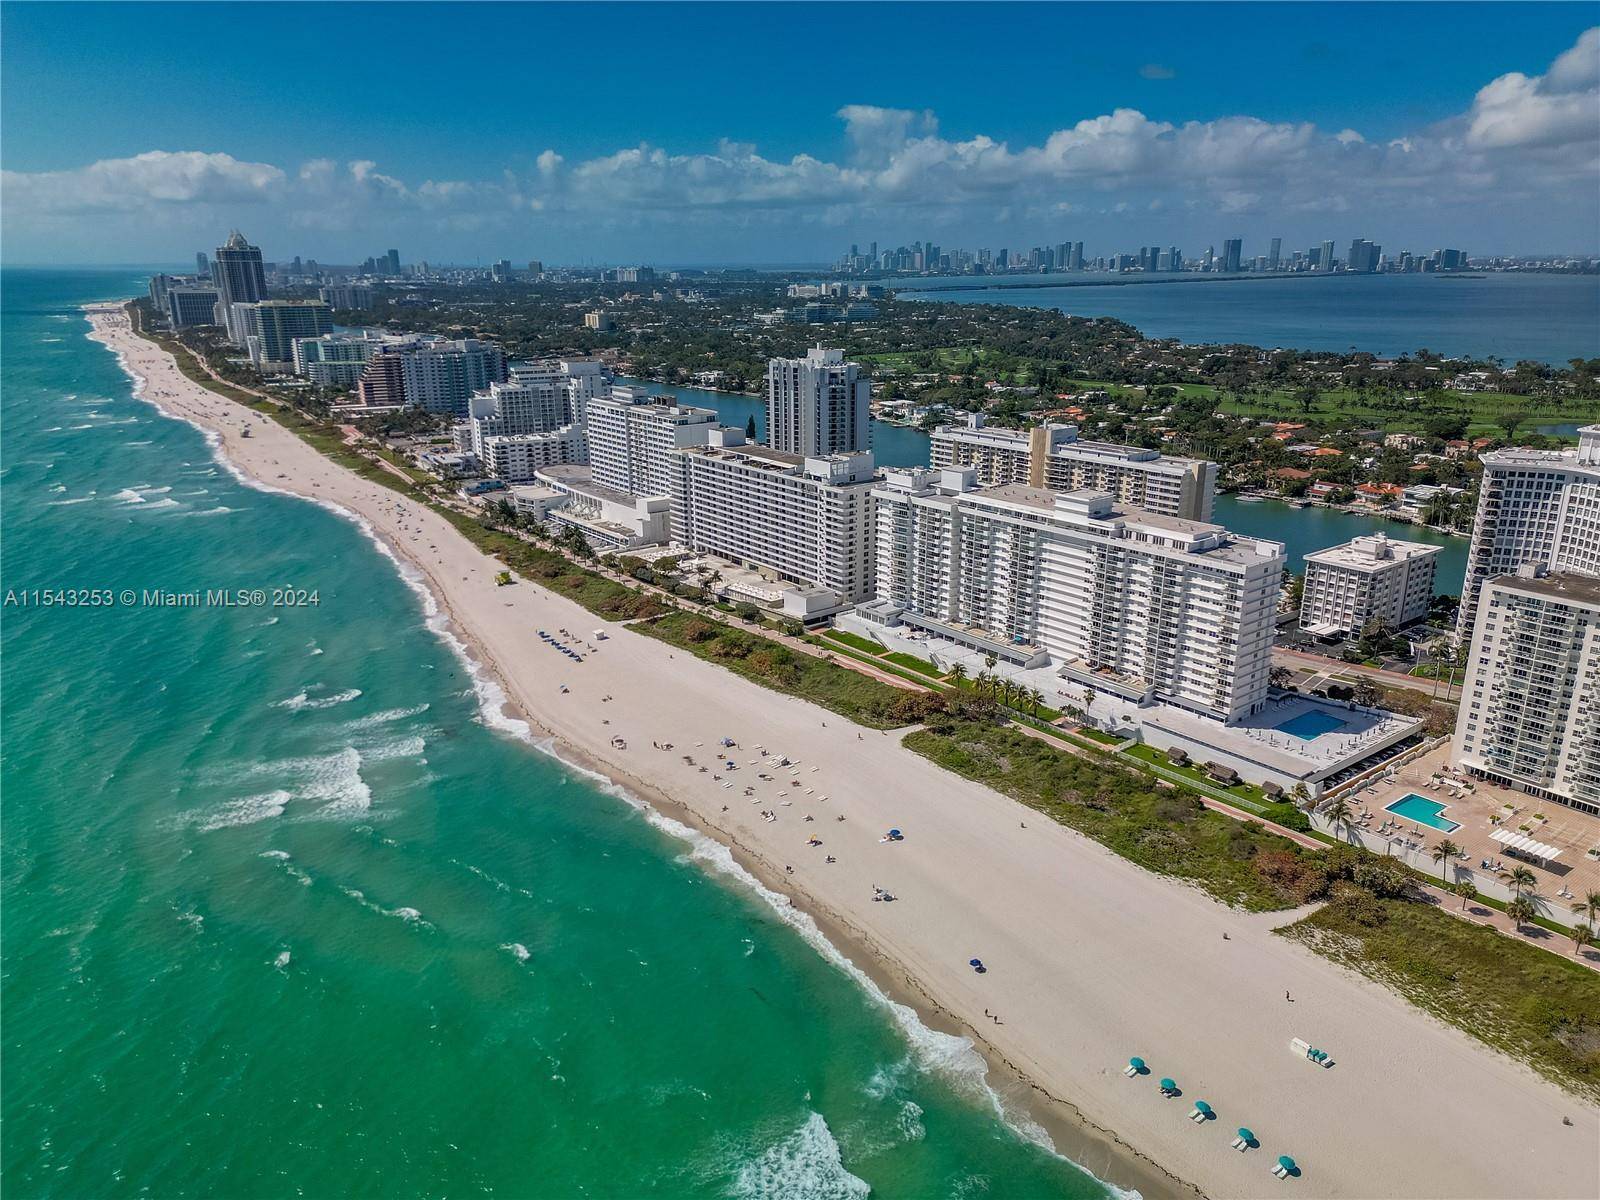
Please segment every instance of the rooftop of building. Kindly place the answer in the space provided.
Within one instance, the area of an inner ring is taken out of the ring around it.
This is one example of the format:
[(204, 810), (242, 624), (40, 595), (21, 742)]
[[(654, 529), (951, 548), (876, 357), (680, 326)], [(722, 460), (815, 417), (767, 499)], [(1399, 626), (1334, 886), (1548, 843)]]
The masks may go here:
[[(1077, 425), (1051, 423), (1033, 428), (1049, 430), (1049, 454), (1067, 457), (1091, 456), (1127, 462), (1158, 463), (1164, 466), (1186, 467), (1205, 460), (1168, 456), (1157, 450), (1128, 444), (1093, 440), (1079, 439)], [(933, 436), (990, 444), (1015, 451), (1023, 451), (1029, 448), (1034, 429), (1020, 430), (994, 427), (970, 422), (942, 425), (936, 429)]]
[(1362, 570), (1377, 571), (1387, 566), (1441, 554), (1443, 546), (1392, 539), (1380, 531), (1378, 534), (1359, 536), (1346, 543), (1334, 546), (1306, 555), (1305, 561)]
[(632, 493), (594, 483), (590, 465), (569, 465), (544, 466), (535, 472), (537, 478), (547, 481), (556, 488), (580, 493), (591, 498), (630, 506), (636, 504), (639, 498)]
[(1535, 576), (1509, 575), (1496, 577), (1488, 581), (1488, 586), (1521, 592), (1528, 595), (1558, 599), (1566, 602), (1600, 607), (1600, 576), (1584, 575), (1572, 572), (1551, 572)]
[(1171, 516), (1117, 503), (1110, 494), (1089, 489), (1061, 493), (1019, 484), (1005, 484), (962, 494), (970, 500), (994, 502), (1004, 506), (1023, 508), (1056, 516), (1085, 519), (1100, 525), (1118, 525), (1127, 530), (1144, 530), (1163, 535), (1184, 545), (1151, 545), (1151, 549), (1173, 549), (1205, 556), (1212, 561), (1248, 564), (1284, 554), (1282, 544), (1261, 539), (1237, 538), (1223, 526)]

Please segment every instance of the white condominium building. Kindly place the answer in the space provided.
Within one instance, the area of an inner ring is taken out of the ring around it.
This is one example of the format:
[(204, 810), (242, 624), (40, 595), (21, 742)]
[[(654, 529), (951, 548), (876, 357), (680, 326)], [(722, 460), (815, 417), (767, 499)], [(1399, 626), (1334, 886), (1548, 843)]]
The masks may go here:
[(1474, 630), (1480, 587), (1491, 577), (1514, 573), (1527, 564), (1542, 565), (1550, 570), (1600, 574), (1600, 424), (1579, 429), (1579, 446), (1576, 450), (1552, 451), (1509, 449), (1482, 455), (1483, 474), (1456, 633), (1465, 640)]
[(329, 333), (314, 337), (298, 337), (293, 344), (294, 373), (320, 386), (335, 386), (352, 387), (360, 380), (367, 362), (373, 354), (381, 351), (392, 339), (377, 331), (362, 330), (351, 333)]
[(843, 603), (867, 600), (872, 593), (872, 489), (876, 478), (871, 452), (807, 457), (746, 444), (743, 430), (726, 427), (712, 430), (709, 444), (676, 450), (671, 493), (671, 527), (674, 540), (697, 552), (706, 552), (769, 571), (790, 582), (829, 590)]
[(1164, 702), (1219, 721), (1234, 721), (1259, 710), (1267, 700), (1275, 611), (1285, 559), (1281, 543), (1236, 538), (1221, 527), (1122, 506), (1104, 491), (1055, 492), (1018, 483), (975, 490), (973, 468), (938, 471), (889, 471), (874, 493), (876, 601), (857, 610), (862, 619), (909, 624), (1026, 667), (1039, 666), (1047, 654), (1062, 678), (1139, 703)]
[(871, 448), (870, 409), (870, 381), (857, 364), (844, 362), (843, 351), (816, 347), (802, 359), (769, 359), (767, 377), (767, 442), (775, 450), (809, 457), (863, 451)]
[(508, 377), (503, 350), (495, 343), (472, 339), (449, 340), (433, 335), (417, 335), (395, 340), (370, 357), (358, 385), (362, 405), (394, 404), (420, 407), (431, 413), (466, 415), (471, 394)]
[(971, 414), (964, 423), (941, 426), (932, 434), (931, 459), (934, 468), (973, 467), (978, 485), (985, 487), (1016, 483), (1056, 491), (1093, 490), (1110, 493), (1121, 504), (1191, 520), (1208, 521), (1212, 517), (1217, 465), (1205, 460), (1166, 456), (1155, 450), (1098, 441), (1079, 441), (1076, 426), (1051, 424), (1022, 431), (986, 427), (982, 414)]
[(1320, 637), (1359, 631), (1374, 618), (1396, 629), (1426, 618), (1433, 595), (1437, 560), (1443, 547), (1390, 539), (1381, 532), (1306, 555), (1306, 570), (1300, 614), (1301, 628)]
[(1496, 577), (1482, 584), (1453, 748), (1454, 762), (1482, 778), (1600, 815), (1600, 578), (1568, 572), (1545, 573), (1530, 565), (1520, 575)]
[(588, 402), (609, 392), (610, 378), (600, 364), (584, 360), (553, 360), (512, 364), (509, 381), (491, 383), (486, 389), (472, 393), (466, 419), (455, 428), (458, 450), (474, 455), (485, 472), (509, 483), (530, 483), (541, 468), (588, 462), (583, 418)]
[(586, 403), (586, 419), (592, 481), (595, 485), (638, 496), (668, 496), (675, 467), (672, 451), (694, 445), (705, 445), (719, 418), (715, 410), (679, 405), (674, 396), (648, 394), (644, 387), (613, 387), (608, 397), (595, 396)]

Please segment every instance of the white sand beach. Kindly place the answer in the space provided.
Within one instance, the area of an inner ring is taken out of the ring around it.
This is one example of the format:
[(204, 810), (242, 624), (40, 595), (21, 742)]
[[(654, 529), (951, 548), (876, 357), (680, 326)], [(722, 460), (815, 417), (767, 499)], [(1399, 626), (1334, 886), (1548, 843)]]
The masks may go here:
[[(1240, 915), (1194, 890), (1142, 871), (1082, 836), (901, 748), (897, 734), (862, 730), (831, 712), (773, 692), (596, 616), (528, 581), (497, 589), (498, 568), (437, 515), (330, 462), (277, 424), (185, 380), (166, 353), (133, 334), (118, 305), (91, 310), (94, 333), (145, 381), (145, 399), (220, 436), (220, 451), (240, 469), (272, 486), (347, 508), (423, 574), (456, 632), (493, 671), (520, 712), (620, 783), (676, 804), (842, 937), (839, 944), (877, 977), (906, 981), (922, 1008), (969, 1032), (988, 1053), (1185, 1182), (1214, 1197), (1594, 1197), (1600, 1194), (1600, 1111), (1374, 985), (1270, 932), (1293, 917)], [(574, 664), (535, 635), (565, 628), (600, 648)], [(1330, 1051), (1338, 1065), (1322, 1071), (1289, 1051), (1296, 1036)], [(798, 761), (794, 772), (752, 764), (758, 746)], [(1228, 1147), (1237, 1125), (1253, 1128), (1262, 1146), (1241, 1155)], [(1282, 1181), (1268, 1171), (1280, 1153), (1294, 1156), (1304, 1174)], [(1143, 1056), (1153, 1073), (1135, 1080), (1122, 1074), (1130, 1054)], [(722, 737), (735, 739), (733, 773), (716, 765)], [(1186, 1118), (1201, 1097), (1219, 1118), (1201, 1126)], [(1155, 1080), (1175, 1078), (1183, 1097), (1162, 1099)], [(1157, 1192), (1137, 1170), (1109, 1176)], [(879, 841), (890, 826), (904, 831), (903, 842)], [(981, 976), (967, 966), (977, 956), (989, 967)], [(899, 898), (875, 903), (874, 886)]]

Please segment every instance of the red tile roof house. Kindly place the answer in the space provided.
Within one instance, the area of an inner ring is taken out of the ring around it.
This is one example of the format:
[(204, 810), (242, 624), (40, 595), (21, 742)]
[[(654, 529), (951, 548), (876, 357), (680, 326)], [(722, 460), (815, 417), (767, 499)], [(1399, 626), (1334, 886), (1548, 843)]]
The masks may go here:
[(1363, 483), (1354, 488), (1360, 501), (1367, 504), (1378, 505), (1388, 504), (1397, 500), (1403, 495), (1404, 488), (1397, 484), (1379, 483)]

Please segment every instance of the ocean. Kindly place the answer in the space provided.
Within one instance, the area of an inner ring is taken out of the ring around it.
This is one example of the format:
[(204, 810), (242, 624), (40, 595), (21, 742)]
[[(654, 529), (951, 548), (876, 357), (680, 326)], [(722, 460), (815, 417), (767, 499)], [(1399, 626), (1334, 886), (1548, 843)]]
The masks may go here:
[(1420, 348), (1447, 355), (1497, 356), (1508, 365), (1524, 359), (1564, 366), (1572, 357), (1600, 357), (1600, 275), (1490, 273), (1477, 278), (1425, 275), (1361, 275), (1039, 287), (1027, 276), (1006, 277), (999, 287), (973, 291), (974, 280), (915, 279), (894, 284), (905, 298), (1054, 308), (1076, 316), (1118, 318), (1153, 338), (1175, 338), (1188, 343), (1239, 343), (1263, 347), (1344, 352), (1359, 350), (1385, 357), (1416, 353)]
[[(554, 758), (523, 729), (496, 715), (495, 690), (448, 644), (424, 597), (350, 519), (234, 478), (197, 431), (140, 402), (111, 354), (87, 339), (80, 303), (139, 292), (144, 276), (130, 272), (6, 271), (4, 285), (3, 589), (22, 596), (3, 610), (3, 950), (5, 980), (3, 1162), (12, 1196), (380, 1196), (1107, 1197), (1111, 1190), (1034, 1141), (1026, 1117), (1000, 1102), (968, 1042), (924, 1028), (718, 848)], [(23, 602), (32, 588), (188, 589), (301, 588), (308, 603), (290, 607), (40, 607)]]

